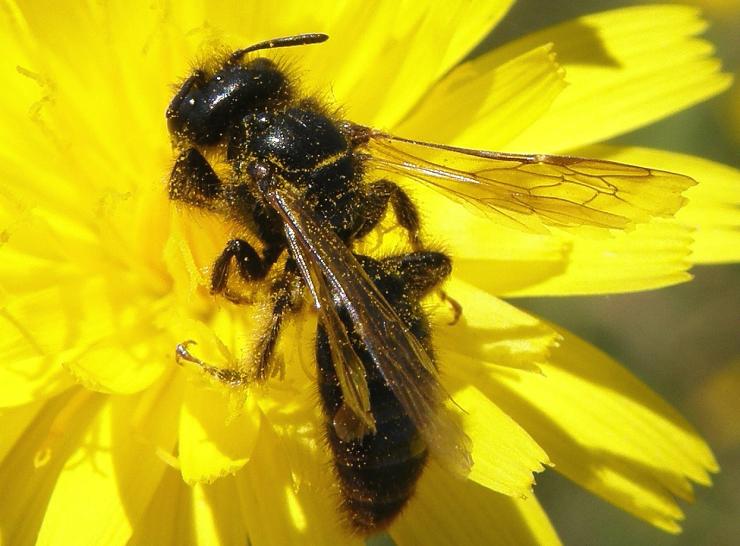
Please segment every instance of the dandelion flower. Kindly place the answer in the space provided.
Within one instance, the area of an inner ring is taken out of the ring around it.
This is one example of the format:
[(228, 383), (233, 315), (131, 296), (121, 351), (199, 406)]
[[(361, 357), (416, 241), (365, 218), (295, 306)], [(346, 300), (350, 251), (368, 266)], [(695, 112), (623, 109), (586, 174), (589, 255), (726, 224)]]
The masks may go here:
[(692, 482), (706, 485), (717, 467), (709, 448), (680, 415), (609, 357), (569, 333), (514, 308), (499, 296), (596, 294), (656, 288), (687, 280), (691, 264), (738, 260), (737, 171), (708, 161), (659, 150), (596, 146), (597, 142), (654, 121), (718, 93), (729, 85), (707, 43), (696, 37), (706, 25), (691, 7), (645, 6), (592, 15), (535, 34), (458, 65), (505, 13), (510, 2), (371, 4), (281, 5), (183, 1), (176, 3), (126, 2), (68, 3), (51, 10), (42, 1), (4, 2), (1, 19), (3, 116), (0, 206), (0, 404), (3, 428), (0, 438), (0, 535), (6, 544), (246, 544), (360, 544), (339, 521), (315, 394), (310, 310), (295, 318), (280, 340), (285, 376), (243, 396), (210, 381), (195, 369), (174, 366), (173, 348), (185, 339), (198, 339), (201, 357), (227, 367), (249, 351), (264, 316), (258, 287), (252, 304), (237, 305), (208, 294), (207, 270), (235, 229), (216, 217), (179, 209), (167, 200), (165, 184), (173, 158), (163, 113), (175, 86), (191, 69), (189, 63), (216, 48), (239, 47), (277, 36), (320, 31), (332, 36), (326, 44), (281, 53), (311, 92), (341, 106), (347, 119), (409, 137), (483, 149), (572, 153), (681, 172), (699, 182), (685, 193), (690, 203), (672, 218), (657, 219), (609, 237), (595, 238), (571, 229), (535, 235), (488, 223), (463, 209), (411, 189), (424, 215), (424, 238), (444, 245), (454, 258), (454, 275), (445, 289), (463, 304), (463, 320), (451, 327), (445, 305), (430, 303), (439, 362), (473, 445), (474, 466), (467, 480), (456, 479), (430, 463), (410, 505), (388, 531), (397, 544), (557, 544), (557, 536), (533, 493), (534, 474), (548, 466), (611, 503), (669, 532), (677, 532), (682, 514), (674, 498), (692, 499)]

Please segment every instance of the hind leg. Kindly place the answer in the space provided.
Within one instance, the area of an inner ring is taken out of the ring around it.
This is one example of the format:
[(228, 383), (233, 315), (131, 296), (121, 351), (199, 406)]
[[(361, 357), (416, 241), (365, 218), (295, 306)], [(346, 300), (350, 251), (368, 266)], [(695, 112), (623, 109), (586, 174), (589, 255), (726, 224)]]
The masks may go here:
[(408, 289), (413, 291), (414, 297), (420, 298), (434, 289), (439, 289), (440, 297), (453, 309), (453, 319), (449, 324), (453, 325), (458, 322), (463, 310), (461, 304), (450, 296), (443, 290), (438, 287), (450, 274), (452, 270), (452, 263), (450, 257), (440, 252), (432, 251), (418, 251), (384, 259), (381, 263), (386, 267), (390, 267), (399, 273)]

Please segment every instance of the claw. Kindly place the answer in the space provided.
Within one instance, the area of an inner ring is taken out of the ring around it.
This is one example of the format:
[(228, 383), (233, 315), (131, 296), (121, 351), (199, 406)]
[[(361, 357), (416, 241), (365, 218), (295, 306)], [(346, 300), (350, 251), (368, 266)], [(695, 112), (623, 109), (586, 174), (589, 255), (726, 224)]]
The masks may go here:
[(175, 357), (177, 364), (183, 366), (182, 361), (186, 361), (197, 364), (202, 367), (206, 367), (209, 366), (201, 360), (195, 357), (189, 352), (187, 348), (192, 345), (197, 345), (197, 342), (193, 340), (186, 340), (176, 346), (175, 353)]
[(177, 363), (182, 366), (184, 361), (196, 364), (202, 371), (222, 383), (235, 388), (241, 387), (247, 384), (250, 379), (244, 374), (238, 370), (217, 367), (209, 364), (194, 356), (188, 351), (188, 347), (192, 345), (197, 345), (197, 342), (193, 340), (186, 340), (175, 347), (175, 358)]
[(440, 290), (440, 296), (442, 300), (448, 303), (451, 308), (453, 312), (453, 317), (452, 321), (447, 324), (451, 325), (455, 325), (459, 320), (463, 312), (463, 308), (461, 304), (456, 300), (447, 294), (444, 290)]

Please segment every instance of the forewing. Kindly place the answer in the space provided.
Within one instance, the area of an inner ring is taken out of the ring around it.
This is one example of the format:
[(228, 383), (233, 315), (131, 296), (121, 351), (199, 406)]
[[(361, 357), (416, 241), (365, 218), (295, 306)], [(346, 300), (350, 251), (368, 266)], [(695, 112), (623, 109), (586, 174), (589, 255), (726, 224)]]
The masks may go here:
[(303, 248), (297, 241), (294, 233), (291, 229), (288, 233), (289, 244), (303, 276), (313, 296), (322, 324), (326, 331), (332, 360), (342, 393), (343, 405), (333, 418), (335, 429), (340, 438), (346, 441), (361, 439), (366, 433), (376, 433), (375, 421), (371, 411), (369, 391), (362, 362), (353, 349), (347, 332), (332, 303), (329, 291), (321, 272), (316, 270)]
[(356, 333), (360, 336), (374, 362), (407, 414), (425, 438), (431, 451), (450, 469), (461, 474), (467, 474), (472, 464), (469, 452), (469, 441), (452, 414), (443, 405), (449, 397), (440, 384), (436, 367), (416, 337), (411, 334), (350, 251), (334, 233), (314, 218), (312, 213), (304, 207), (295, 189), (287, 185), (275, 185), (266, 192), (266, 197), (285, 222), (288, 239), (294, 254), (299, 256), (306, 269), (320, 271), (333, 300), (342, 304), (347, 311)]
[(367, 166), (377, 171), (400, 175), (404, 179), (423, 183), (499, 222), (528, 231), (546, 233), (548, 226), (567, 228), (586, 226), (609, 229), (624, 229), (652, 218), (672, 215), (686, 202), (680, 193), (696, 183), (690, 178), (674, 173), (602, 160), (552, 155), (526, 155), (481, 151), (427, 143), (405, 139), (369, 129), (357, 127), (366, 137)]

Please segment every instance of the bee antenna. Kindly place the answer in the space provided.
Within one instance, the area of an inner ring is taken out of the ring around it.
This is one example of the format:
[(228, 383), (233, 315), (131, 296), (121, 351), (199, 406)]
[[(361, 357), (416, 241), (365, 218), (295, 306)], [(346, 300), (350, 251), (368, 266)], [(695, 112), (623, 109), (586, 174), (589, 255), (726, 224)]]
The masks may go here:
[(312, 44), (324, 42), (330, 37), (326, 34), (320, 33), (309, 33), (277, 38), (261, 42), (240, 50), (233, 52), (226, 63), (231, 64), (238, 62), (245, 54), (259, 50)]

